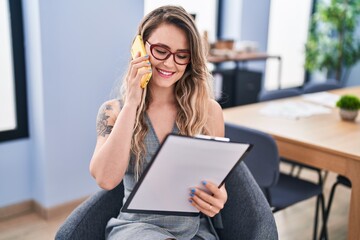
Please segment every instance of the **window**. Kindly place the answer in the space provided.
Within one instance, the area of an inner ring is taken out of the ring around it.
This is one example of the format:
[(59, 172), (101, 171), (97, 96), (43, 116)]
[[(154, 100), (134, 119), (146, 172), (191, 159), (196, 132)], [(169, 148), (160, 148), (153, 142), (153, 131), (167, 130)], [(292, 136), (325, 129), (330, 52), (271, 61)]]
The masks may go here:
[(304, 65), (305, 59), (305, 45), (307, 38), (310, 18), (312, 10), (313, 0), (294, 0), (290, 1), (286, 0), (271, 0), (268, 40), (267, 50), (270, 54), (279, 55), (282, 57), (282, 67), (281, 76), (278, 76), (278, 62), (274, 60), (268, 61), (266, 66), (265, 81), (267, 89), (295, 87), (300, 86), (304, 83), (305, 73)]
[(28, 137), (28, 124), (26, 94), (26, 89), (24, 49), (23, 26), (22, 15), (21, 0), (0, 0), (0, 86), (0, 142), (20, 138)]

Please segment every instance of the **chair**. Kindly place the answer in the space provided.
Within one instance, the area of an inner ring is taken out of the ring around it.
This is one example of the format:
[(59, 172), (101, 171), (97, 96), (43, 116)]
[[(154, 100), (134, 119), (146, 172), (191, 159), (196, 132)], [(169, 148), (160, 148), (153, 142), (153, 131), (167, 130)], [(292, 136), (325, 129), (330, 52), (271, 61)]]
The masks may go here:
[(290, 88), (288, 89), (283, 89), (266, 91), (266, 90), (261, 91), (258, 96), (258, 101), (263, 102), (261, 101), (266, 101), (283, 98), (290, 97), (298, 96), (302, 94), (301, 90), (300, 90), (296, 88)]
[[(268, 203), (245, 164), (241, 163), (231, 172), (225, 183), (228, 194), (228, 200), (221, 212), (221, 216), (223, 228), (216, 230), (221, 240), (244, 239), (278, 239), (276, 224), (272, 213)], [(75, 209), (68, 217), (56, 233), (55, 240), (76, 240), (80, 239), (93, 240), (100, 240), (105, 238), (105, 228), (109, 219), (118, 215), (121, 207), (124, 192), (122, 183), (113, 190), (109, 191), (102, 190), (92, 196)], [(219, 218), (213, 218), (214, 221)]]
[(331, 189), (327, 206), (325, 214), (325, 218), (322, 229), (320, 239), (326, 239), (328, 238), (327, 235), (326, 227), (327, 223), (329, 217), (333, 199), (336, 188), (339, 184), (349, 188), (353, 187), (352, 186), (351, 181), (347, 178), (345, 176), (339, 175), (338, 174), (336, 182), (333, 185)]
[(90, 197), (76, 208), (67, 218), (57, 232), (55, 238), (57, 240), (75, 240), (86, 239), (90, 240), (105, 239), (105, 227), (109, 219), (117, 216), (122, 205), (122, 200), (124, 196), (124, 188), (122, 183), (117, 186), (117, 187), (110, 191), (101, 190)]
[[(225, 136), (228, 137), (233, 141), (237, 141), (241, 142), (246, 141), (254, 144), (253, 148), (246, 157), (245, 162), (262, 190), (272, 208), (274, 213), (281, 210), (307, 199), (314, 197), (317, 197), (315, 213), (313, 239), (317, 238), (317, 232), (319, 210), (319, 206), (321, 206), (323, 219), (325, 218), (324, 200), (322, 188), (321, 178), (319, 179), (320, 183), (316, 184), (290, 175), (284, 174), (279, 171), (279, 157), (277, 153), (277, 147), (275, 142), (271, 136), (263, 132), (248, 128), (228, 123), (225, 123)], [(324, 224), (324, 231), (326, 231), (326, 227)]]
[(327, 91), (341, 88), (342, 87), (340, 83), (338, 81), (331, 79), (324, 82), (318, 83), (310, 82), (304, 85), (303, 88), (303, 93), (312, 93), (324, 91)]

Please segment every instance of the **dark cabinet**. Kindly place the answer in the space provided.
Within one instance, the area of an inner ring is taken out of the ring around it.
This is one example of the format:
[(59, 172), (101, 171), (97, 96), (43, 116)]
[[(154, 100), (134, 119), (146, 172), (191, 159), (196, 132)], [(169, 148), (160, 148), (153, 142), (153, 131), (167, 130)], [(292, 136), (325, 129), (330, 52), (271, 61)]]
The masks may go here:
[(262, 73), (260, 72), (246, 70), (240, 69), (218, 69), (213, 72), (215, 77), (215, 81), (221, 81), (221, 83), (217, 82), (216, 86), (217, 85), (221, 87), (221, 89), (217, 89), (219, 98), (218, 96), (217, 100), (223, 108), (226, 108), (235, 106), (248, 104), (257, 102), (257, 98), (259, 93), (261, 89), (262, 81)]

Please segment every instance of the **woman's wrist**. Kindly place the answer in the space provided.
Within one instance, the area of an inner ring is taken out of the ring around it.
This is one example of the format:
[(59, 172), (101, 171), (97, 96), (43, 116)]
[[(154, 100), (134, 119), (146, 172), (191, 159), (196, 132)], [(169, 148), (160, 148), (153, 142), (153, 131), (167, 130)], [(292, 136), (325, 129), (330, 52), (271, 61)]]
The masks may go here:
[(129, 101), (125, 102), (125, 103), (122, 108), (123, 110), (125, 109), (134, 110), (136, 111), (138, 107), (138, 104), (134, 102)]

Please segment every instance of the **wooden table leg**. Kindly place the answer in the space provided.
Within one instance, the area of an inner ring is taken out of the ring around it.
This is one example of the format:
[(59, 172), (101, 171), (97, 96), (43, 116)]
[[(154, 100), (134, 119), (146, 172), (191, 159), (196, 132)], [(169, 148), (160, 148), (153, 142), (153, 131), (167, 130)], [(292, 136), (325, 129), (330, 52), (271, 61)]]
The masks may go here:
[(348, 165), (349, 173), (348, 177), (352, 183), (351, 196), (349, 214), (348, 239), (353, 240), (357, 239), (358, 240), (360, 239), (360, 162), (358, 161), (353, 161)]

